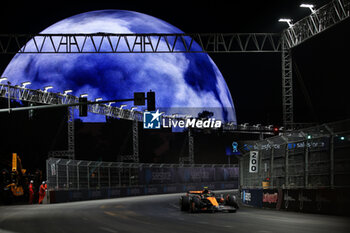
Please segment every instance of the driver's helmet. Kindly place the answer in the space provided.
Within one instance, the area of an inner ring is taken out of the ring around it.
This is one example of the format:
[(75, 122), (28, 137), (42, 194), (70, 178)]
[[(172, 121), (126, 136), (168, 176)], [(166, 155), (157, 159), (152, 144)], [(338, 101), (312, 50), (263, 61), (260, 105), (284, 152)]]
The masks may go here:
[(203, 194), (209, 194), (210, 192), (208, 188), (209, 187), (204, 187)]

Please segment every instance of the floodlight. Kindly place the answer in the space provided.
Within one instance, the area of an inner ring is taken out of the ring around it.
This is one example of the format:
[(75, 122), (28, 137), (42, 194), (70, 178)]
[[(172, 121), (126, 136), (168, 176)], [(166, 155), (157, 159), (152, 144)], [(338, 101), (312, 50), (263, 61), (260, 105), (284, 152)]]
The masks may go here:
[(5, 77), (1, 77), (0, 79), (0, 83), (3, 81), (9, 80)]
[(88, 94), (86, 92), (85, 94), (81, 94), (80, 96), (81, 98), (88, 97)]
[(300, 7), (305, 8), (309, 8), (312, 13), (315, 13), (314, 6), (313, 4), (301, 4)]
[(108, 106), (112, 106), (110, 105), (115, 103), (116, 102), (110, 102), (109, 101)]
[(28, 81), (26, 82), (22, 82), (21, 85), (22, 88), (26, 88), (26, 86), (31, 84), (32, 83)]
[(131, 111), (135, 111), (133, 110), (137, 109), (137, 107), (133, 107), (129, 110)]
[(44, 92), (47, 92), (48, 90), (53, 88), (53, 86), (47, 86), (45, 87), (44, 88)]
[(280, 20), (279, 18), (279, 22), (283, 22), (287, 23), (289, 27), (292, 27), (293, 25), (291, 22), (293, 21), (290, 19), (285, 18), (281, 18)]
[(67, 95), (69, 93), (74, 92), (71, 90), (65, 90), (63, 94), (63, 95)]
[(269, 126), (266, 126), (264, 127), (270, 130), (272, 129), (273, 125), (267, 125)]
[(103, 99), (100, 97), (98, 98), (97, 99), (96, 97), (95, 102), (101, 101)]
[(128, 106), (124, 104), (120, 106), (120, 109), (124, 109), (122, 108)]

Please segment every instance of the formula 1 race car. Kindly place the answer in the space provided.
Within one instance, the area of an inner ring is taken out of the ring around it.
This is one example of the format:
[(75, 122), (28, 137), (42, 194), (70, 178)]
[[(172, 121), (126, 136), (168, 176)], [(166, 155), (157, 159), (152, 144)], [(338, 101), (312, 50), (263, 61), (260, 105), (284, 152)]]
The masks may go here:
[(198, 191), (188, 191), (186, 195), (180, 197), (179, 203), (180, 205), (181, 211), (188, 211), (192, 213), (197, 212), (206, 212), (204, 211), (213, 212), (221, 212), (225, 211), (230, 212), (235, 212), (239, 207), (237, 201), (236, 196), (229, 194), (216, 194), (210, 191), (205, 187), (204, 190)]

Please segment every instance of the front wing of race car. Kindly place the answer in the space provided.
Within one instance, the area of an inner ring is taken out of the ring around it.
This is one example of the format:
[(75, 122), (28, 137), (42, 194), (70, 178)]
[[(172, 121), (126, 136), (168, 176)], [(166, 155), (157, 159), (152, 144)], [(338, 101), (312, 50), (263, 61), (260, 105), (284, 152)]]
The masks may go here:
[(239, 207), (235, 198), (234, 195), (227, 195), (225, 199), (221, 197), (222, 198), (216, 197), (204, 197), (200, 195), (187, 195), (185, 196), (181, 196), (180, 199), (180, 203), (179, 203), (182, 211), (197, 212), (236, 212), (236, 211)]
[(238, 211), (236, 210), (238, 209), (233, 206), (221, 204), (220, 204), (216, 206), (212, 205), (209, 205), (202, 208), (195, 208), (195, 209), (192, 207), (193, 208), (189, 210), (192, 212), (233, 212), (231, 213)]
[(217, 207), (217, 211), (220, 212), (236, 212), (237, 210), (235, 207), (227, 205), (220, 205)]

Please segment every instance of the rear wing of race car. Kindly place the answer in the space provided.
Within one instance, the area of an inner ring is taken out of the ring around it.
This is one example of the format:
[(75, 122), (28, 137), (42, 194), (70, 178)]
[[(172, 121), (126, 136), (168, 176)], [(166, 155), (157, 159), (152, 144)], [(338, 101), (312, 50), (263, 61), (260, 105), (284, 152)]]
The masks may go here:
[(191, 194), (201, 194), (204, 192), (202, 191), (189, 191), (186, 193)]

